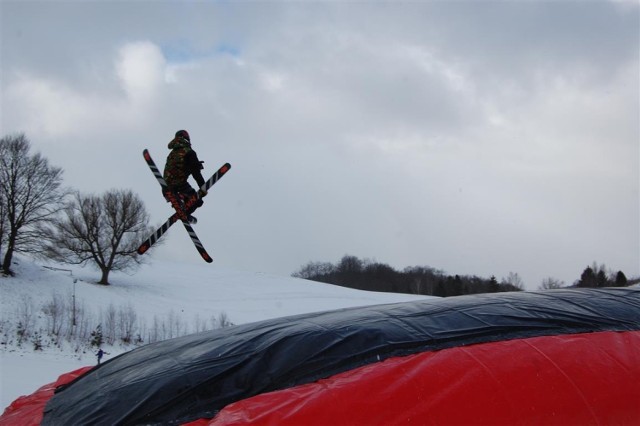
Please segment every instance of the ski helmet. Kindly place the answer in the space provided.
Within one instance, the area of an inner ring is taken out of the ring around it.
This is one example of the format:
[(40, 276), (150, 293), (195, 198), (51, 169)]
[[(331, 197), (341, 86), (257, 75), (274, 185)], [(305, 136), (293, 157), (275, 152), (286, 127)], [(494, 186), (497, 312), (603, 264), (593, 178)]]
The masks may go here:
[(185, 130), (180, 130), (176, 132), (175, 136), (176, 138), (180, 137), (190, 141), (190, 137), (188, 132)]

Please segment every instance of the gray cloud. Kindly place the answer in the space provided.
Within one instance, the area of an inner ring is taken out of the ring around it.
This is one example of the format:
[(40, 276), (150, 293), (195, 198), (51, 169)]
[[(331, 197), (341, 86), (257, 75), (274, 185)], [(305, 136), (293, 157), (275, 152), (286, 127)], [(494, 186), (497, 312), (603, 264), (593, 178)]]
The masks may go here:
[[(23, 130), (52, 162), (63, 167), (68, 184), (86, 191), (103, 191), (112, 187), (130, 187), (140, 193), (158, 222), (170, 213), (139, 154), (147, 146), (162, 163), (168, 141), (178, 128), (188, 128), (208, 172), (228, 160), (234, 167), (206, 201), (198, 228), (220, 265), (287, 274), (308, 260), (335, 261), (346, 252), (399, 266), (426, 264), (454, 273), (506, 276), (509, 271), (519, 272), (532, 289), (547, 275), (571, 282), (594, 259), (634, 276), (640, 274), (638, 144), (638, 5), (603, 2), (466, 2), (310, 4), (290, 3), (3, 2), (2, 6), (2, 134)], [(198, 261), (186, 237), (177, 228), (156, 256)]]

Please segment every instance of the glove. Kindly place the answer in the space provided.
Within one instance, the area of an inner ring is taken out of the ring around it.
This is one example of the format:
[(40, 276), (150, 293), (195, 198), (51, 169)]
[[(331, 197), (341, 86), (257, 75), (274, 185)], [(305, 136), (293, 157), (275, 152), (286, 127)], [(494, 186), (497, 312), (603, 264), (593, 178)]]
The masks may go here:
[(200, 189), (198, 192), (198, 194), (200, 198), (204, 198), (208, 193), (206, 190)]

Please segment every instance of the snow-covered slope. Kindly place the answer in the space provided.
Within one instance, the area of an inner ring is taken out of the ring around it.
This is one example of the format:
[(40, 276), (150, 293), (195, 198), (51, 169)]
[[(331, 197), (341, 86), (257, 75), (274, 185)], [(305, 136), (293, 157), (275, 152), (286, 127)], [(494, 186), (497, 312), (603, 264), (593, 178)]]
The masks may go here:
[[(91, 345), (65, 342), (54, 344), (44, 335), (42, 350), (34, 351), (33, 339), (24, 341), (18, 346), (16, 325), (21, 321), (32, 321), (29, 327), (31, 331), (52, 328), (51, 318), (43, 313), (56, 300), (68, 310), (75, 297), (76, 310), (81, 313), (85, 326), (94, 329), (98, 323), (106, 334), (108, 317), (128, 315), (135, 329), (134, 333), (146, 341), (153, 335), (179, 335), (215, 327), (223, 319), (238, 324), (291, 315), (350, 307), (422, 299), (424, 296), (359, 291), (290, 277), (281, 277), (259, 273), (228, 270), (215, 265), (185, 264), (152, 261), (138, 269), (134, 274), (112, 273), (109, 287), (95, 284), (100, 275), (93, 269), (41, 263), (19, 257), (15, 266), (16, 278), (0, 278), (0, 409), (4, 408), (20, 395), (31, 393), (40, 386), (53, 381), (62, 373), (97, 362)], [(110, 357), (130, 349), (117, 340), (113, 344), (104, 346)], [(61, 269), (57, 270), (46, 269), (45, 266)]]

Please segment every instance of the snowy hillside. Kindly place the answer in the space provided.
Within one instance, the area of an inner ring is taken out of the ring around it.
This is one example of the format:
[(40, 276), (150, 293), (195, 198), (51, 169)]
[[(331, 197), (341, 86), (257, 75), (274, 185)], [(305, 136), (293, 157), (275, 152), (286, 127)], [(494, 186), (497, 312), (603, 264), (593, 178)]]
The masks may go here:
[[(36, 339), (32, 335), (39, 330), (49, 330), (57, 327), (52, 322), (51, 310), (64, 308), (64, 312), (70, 312), (74, 296), (79, 328), (84, 327), (84, 334), (94, 330), (99, 323), (104, 334), (116, 327), (107, 323), (127, 323), (134, 340), (141, 339), (144, 343), (154, 338), (161, 339), (217, 327), (226, 322), (238, 324), (291, 315), (350, 307), (421, 299), (425, 296), (367, 292), (293, 278), (223, 269), (214, 265), (174, 264), (153, 261), (141, 267), (135, 274), (113, 273), (110, 278), (111, 286), (93, 284), (100, 276), (92, 269), (34, 262), (27, 258), (18, 257), (15, 264), (16, 278), (0, 278), (0, 410), (9, 405), (14, 399), (56, 379), (60, 374), (97, 362), (87, 337), (81, 344), (64, 341), (54, 342), (46, 335)], [(108, 358), (131, 349), (133, 345), (122, 345), (121, 329), (111, 345), (103, 345)], [(31, 336), (19, 341), (17, 323), (26, 323)], [(34, 341), (43, 347), (34, 352)]]

